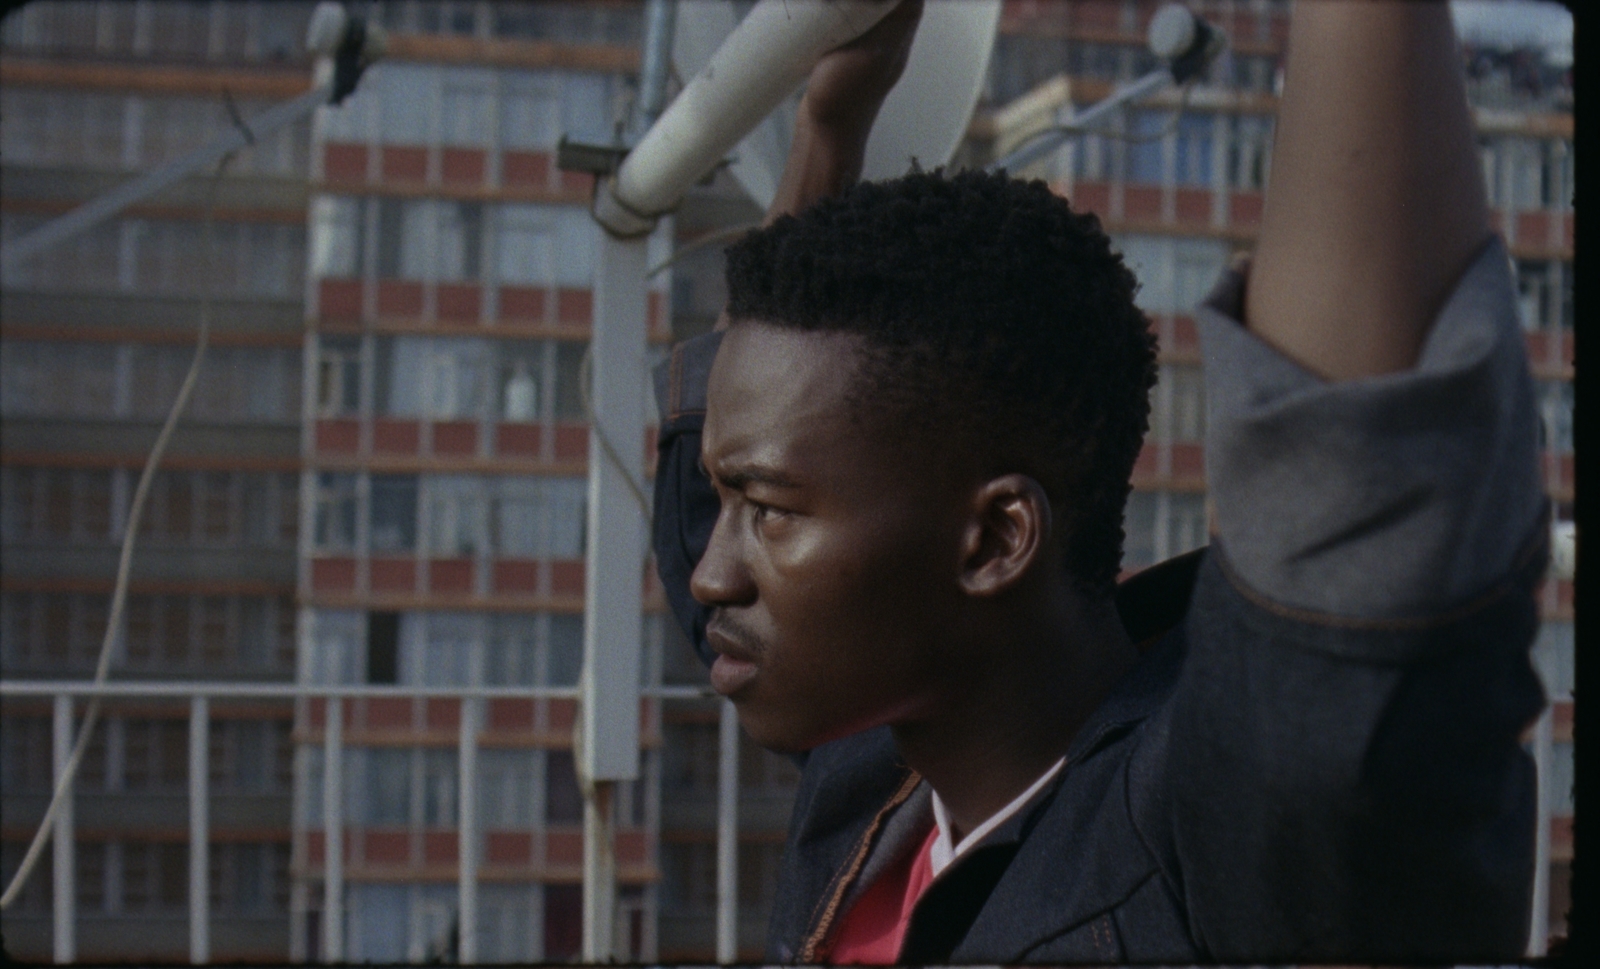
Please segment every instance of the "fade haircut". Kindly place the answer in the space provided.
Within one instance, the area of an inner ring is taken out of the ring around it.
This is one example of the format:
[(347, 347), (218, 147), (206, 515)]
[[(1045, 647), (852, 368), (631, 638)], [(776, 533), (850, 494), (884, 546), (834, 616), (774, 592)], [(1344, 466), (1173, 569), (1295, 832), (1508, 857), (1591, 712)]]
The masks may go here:
[(1124, 509), (1133, 465), (1148, 427), (1149, 390), (1155, 383), (1155, 339), (1148, 320), (1134, 304), (1136, 281), (1092, 214), (1077, 214), (1041, 181), (1024, 182), (1002, 174), (933, 172), (862, 184), (748, 234), (727, 250), (728, 313), (734, 322), (755, 321), (784, 328), (857, 334), (864, 349), (850, 403), (854, 414), (892, 421), (893, 438), (972, 456), (985, 476), (1019, 472), (1038, 480), (1049, 497), (1067, 572), (1080, 589), (1096, 597), (1110, 595), (1121, 565)]

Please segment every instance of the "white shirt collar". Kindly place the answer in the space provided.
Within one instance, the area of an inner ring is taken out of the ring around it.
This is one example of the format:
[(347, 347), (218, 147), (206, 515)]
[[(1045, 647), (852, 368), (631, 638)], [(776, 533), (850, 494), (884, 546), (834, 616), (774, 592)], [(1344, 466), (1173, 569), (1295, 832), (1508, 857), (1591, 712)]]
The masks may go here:
[(1064, 768), (1066, 758), (1062, 757), (1010, 803), (966, 835), (958, 844), (953, 843), (951, 826), (946, 808), (936, 790), (932, 794), (932, 805), (937, 828), (937, 836), (932, 846), (930, 859), (933, 877), (936, 877), (958, 857), (1019, 811), (1048, 783)]

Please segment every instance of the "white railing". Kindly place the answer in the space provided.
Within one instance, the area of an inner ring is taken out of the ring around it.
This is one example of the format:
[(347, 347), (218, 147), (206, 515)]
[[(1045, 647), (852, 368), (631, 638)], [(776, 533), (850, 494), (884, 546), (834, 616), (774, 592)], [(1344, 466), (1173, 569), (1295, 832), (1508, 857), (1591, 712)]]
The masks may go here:
[[(58, 782), (73, 747), (73, 707), (75, 699), (90, 697), (188, 700), (189, 906), (189, 960), (197, 965), (210, 962), (208, 750), (212, 700), (335, 700), (383, 698), (461, 699), (458, 760), (458, 960), (464, 964), (477, 962), (477, 754), (485, 701), (501, 699), (579, 700), (579, 687), (452, 687), (219, 682), (91, 682), (0, 680), (0, 697), (53, 700), (52, 750), (54, 778)], [(343, 702), (330, 702), (324, 708), (321, 823), (325, 833), (321, 961), (338, 962), (345, 958), (343, 844), (344, 777)], [(731, 702), (721, 701), (717, 844), (716, 958), (725, 964), (735, 960), (737, 933), (737, 775), (739, 731)], [(53, 959), (58, 964), (76, 960), (76, 883), (73, 800), (69, 786), (52, 830), (53, 898)], [(656, 686), (642, 688), (641, 695), (658, 699), (694, 699), (713, 695), (706, 687)]]
[[(0, 680), (0, 697), (52, 699), (53, 770), (57, 781), (73, 747), (73, 701), (81, 697), (188, 699), (189, 907), (190, 962), (201, 965), (210, 961), (208, 760), (211, 700), (430, 698), (462, 700), (458, 755), (458, 960), (466, 965), (477, 961), (477, 754), (485, 701), (499, 699), (579, 700), (579, 687), (466, 687), (214, 682), (112, 682), (97, 686), (89, 682)], [(343, 845), (344, 779), (343, 702), (325, 704), (322, 763), (323, 891), (321, 962), (340, 962), (345, 958)], [(731, 701), (720, 702), (716, 853), (717, 907), (715, 945), (717, 962), (727, 965), (737, 960), (738, 723)], [(76, 883), (73, 800), (69, 789), (54, 822), (52, 837), (53, 891), (53, 956), (56, 963), (75, 962)], [(1546, 790), (1551, 756), (1551, 709), (1544, 710), (1529, 744), (1537, 766), (1537, 870), (1531, 907), (1529, 955), (1543, 955), (1546, 935), (1551, 806)], [(641, 695), (658, 699), (695, 699), (715, 695), (702, 686), (654, 686), (641, 689)]]

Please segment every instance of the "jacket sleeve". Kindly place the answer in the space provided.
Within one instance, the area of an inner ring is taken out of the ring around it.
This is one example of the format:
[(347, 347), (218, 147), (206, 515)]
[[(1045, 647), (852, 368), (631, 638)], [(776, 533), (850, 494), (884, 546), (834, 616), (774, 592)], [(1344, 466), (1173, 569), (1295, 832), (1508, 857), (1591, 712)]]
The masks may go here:
[(723, 334), (715, 332), (681, 342), (653, 374), (661, 419), (654, 491), (653, 545), (658, 571), (674, 617), (700, 657), (708, 666), (715, 657), (706, 642), (705, 630), (710, 610), (695, 601), (689, 590), (691, 574), (706, 550), (719, 510), (719, 500), (700, 463), (701, 433), (705, 416), (706, 382)]
[(1546, 505), (1539, 482), (1535, 399), (1515, 314), (1509, 258), (1496, 240), (1470, 266), (1435, 322), (1416, 368), (1403, 373), (1330, 385), (1298, 367), (1237, 324), (1242, 276), (1228, 277), (1200, 313), (1210, 412), (1207, 463), (1216, 534), (1197, 581), (1185, 627), (1188, 653), (1172, 699), (1152, 722), (1131, 767), (1130, 806), (1188, 910), (1195, 941), (1210, 959), (1259, 961), (1515, 961), (1526, 944), (1533, 865), (1534, 771), (1518, 737), (1544, 704), (1527, 652), (1539, 624), (1535, 595), (1546, 557)]

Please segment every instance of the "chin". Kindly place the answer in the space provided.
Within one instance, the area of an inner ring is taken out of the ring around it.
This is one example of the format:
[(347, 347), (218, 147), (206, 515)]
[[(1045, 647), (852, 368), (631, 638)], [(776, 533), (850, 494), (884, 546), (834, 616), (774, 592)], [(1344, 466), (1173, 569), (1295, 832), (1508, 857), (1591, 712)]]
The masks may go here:
[(833, 738), (820, 732), (767, 713), (763, 714), (754, 711), (751, 704), (735, 700), (735, 705), (741, 725), (746, 735), (759, 746), (778, 754), (790, 755), (806, 752)]

